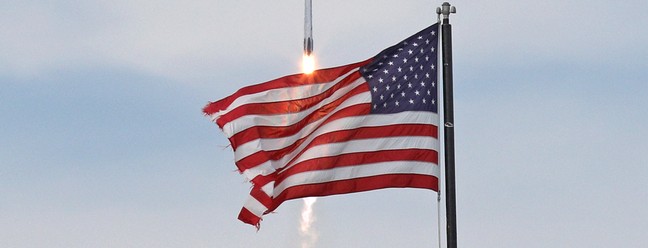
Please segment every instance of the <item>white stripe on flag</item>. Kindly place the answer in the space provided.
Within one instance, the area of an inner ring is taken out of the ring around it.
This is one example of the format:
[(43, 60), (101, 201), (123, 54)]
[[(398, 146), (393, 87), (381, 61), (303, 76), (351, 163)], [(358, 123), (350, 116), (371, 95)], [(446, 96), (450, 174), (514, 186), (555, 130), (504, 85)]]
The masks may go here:
[(309, 171), (296, 174), (288, 177), (274, 188), (274, 196), (278, 196), (287, 188), (300, 185), (322, 183), (381, 175), (396, 174), (410, 174), (431, 175), (438, 178), (439, 174), (439, 168), (437, 164), (429, 162), (411, 161), (394, 161), (390, 162), (385, 162), (366, 164), (353, 166), (337, 167), (332, 169), (315, 171)]
[(438, 151), (438, 141), (436, 138), (423, 136), (415, 136), (409, 137), (400, 136), (396, 137), (392, 137), (354, 140), (338, 143), (332, 143), (315, 146), (307, 150), (298, 158), (290, 164), (283, 168), (287, 169), (298, 163), (311, 159), (353, 153), (390, 150), (405, 149), (429, 149)]
[[(339, 143), (335, 143), (315, 146), (306, 151), (295, 161), (291, 164), (295, 164), (312, 158), (323, 157), (342, 154), (362, 152), (373, 151), (405, 149), (430, 149), (438, 151), (438, 140), (432, 137), (409, 137), (397, 136), (399, 137), (382, 138), (355, 140)], [(268, 175), (281, 168), (287, 169), (291, 166), (286, 166), (301, 150), (296, 151), (278, 160), (270, 160), (263, 163), (258, 166), (243, 171), (243, 175), (250, 181), (259, 175)]]
[(261, 217), (266, 210), (268, 210), (268, 208), (266, 207), (260, 202), (255, 198), (251, 196), (249, 196), (243, 207), (247, 209), (256, 216)]
[(311, 97), (320, 94), (334, 86), (339, 82), (358, 70), (360, 68), (354, 68), (354, 69), (339, 77), (333, 81), (307, 85), (273, 89), (252, 94), (240, 96), (230, 104), (227, 108), (212, 115), (215, 120), (218, 116), (226, 114), (236, 108), (246, 104), (265, 103), (301, 99)]
[[(374, 127), (401, 124), (430, 124), (439, 122), (439, 118), (436, 113), (424, 111), (418, 112), (403, 112), (391, 114), (380, 114), (360, 116), (352, 116), (335, 120), (324, 125), (319, 128), (314, 132), (310, 133), (298, 133), (287, 137), (267, 139), (258, 139), (251, 141), (239, 146), (235, 152), (236, 162), (259, 151), (272, 151), (282, 149), (292, 144), (305, 136), (309, 137), (295, 150), (300, 150), (314, 139), (323, 134), (343, 130), (349, 130), (364, 127)], [(318, 121), (305, 126), (303, 130), (311, 130), (322, 122)]]
[[(318, 136), (325, 133), (340, 130), (352, 129), (364, 126), (380, 126), (381, 123), (386, 123), (386, 125), (401, 123), (438, 123), (439, 116), (435, 113), (422, 111), (424, 112), (404, 112), (392, 114), (387, 114), (369, 115), (348, 117), (338, 120), (340, 122), (327, 126), (322, 132), (315, 135), (310, 135), (307, 141), (311, 141)], [(268, 160), (252, 168), (242, 171), (243, 174), (249, 181), (260, 175), (270, 175), (277, 169), (283, 167), (307, 146), (310, 142), (303, 142), (298, 148), (277, 160)], [(244, 148), (245, 150), (252, 149), (256, 149), (271, 150), (264, 148), (261, 144), (266, 144), (265, 139), (261, 139), (252, 143), (261, 145), (253, 148)], [(438, 141), (432, 146), (423, 148), (428, 149), (439, 146)], [(235, 154), (237, 161), (244, 157), (239, 157), (238, 148)], [(438, 151), (439, 148), (434, 149)]]
[[(338, 99), (359, 85), (365, 83), (363, 78), (360, 78), (350, 85), (344, 87), (335, 92), (332, 96), (325, 99), (321, 102), (310, 108), (300, 112), (283, 114), (263, 115), (245, 115), (227, 123), (222, 128), (226, 135), (230, 138), (237, 133), (253, 126), (260, 126), (279, 127), (292, 125), (300, 121), (312, 113), (318, 110), (323, 106)], [(348, 103), (352, 98), (357, 100), (359, 94), (352, 97), (345, 101), (347, 106), (353, 102)], [(338, 108), (346, 107), (344, 105), (340, 105)], [(360, 103), (367, 103), (365, 102), (357, 102)]]

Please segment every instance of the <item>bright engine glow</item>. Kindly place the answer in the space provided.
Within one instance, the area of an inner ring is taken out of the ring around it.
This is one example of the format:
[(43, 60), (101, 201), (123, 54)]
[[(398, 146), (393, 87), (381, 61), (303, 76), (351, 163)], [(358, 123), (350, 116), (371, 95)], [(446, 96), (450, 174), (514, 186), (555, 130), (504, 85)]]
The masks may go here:
[(309, 57), (309, 55), (304, 54), (303, 56), (303, 60), (302, 65), (303, 73), (308, 74), (312, 73), (315, 69), (315, 59), (312, 53)]

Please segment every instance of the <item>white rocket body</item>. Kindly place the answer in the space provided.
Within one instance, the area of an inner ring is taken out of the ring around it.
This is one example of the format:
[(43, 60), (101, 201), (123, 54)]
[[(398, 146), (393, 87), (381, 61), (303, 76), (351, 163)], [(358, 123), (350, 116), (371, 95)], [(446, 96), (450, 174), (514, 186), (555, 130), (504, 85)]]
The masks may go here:
[(314, 44), (313, 46), (312, 25), (312, 0), (305, 0), (305, 16), (304, 37), (304, 54), (308, 56), (310, 56), (313, 50)]

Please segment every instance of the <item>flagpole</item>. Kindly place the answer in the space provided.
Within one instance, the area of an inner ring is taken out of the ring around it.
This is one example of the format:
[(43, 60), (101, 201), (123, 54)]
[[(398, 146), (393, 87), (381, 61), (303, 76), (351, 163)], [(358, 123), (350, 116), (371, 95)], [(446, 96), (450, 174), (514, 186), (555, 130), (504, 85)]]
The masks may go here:
[(447, 248), (457, 248), (456, 200), (455, 179), (455, 163), (454, 140), (454, 124), (453, 101), (453, 87), (452, 64), (452, 53), (451, 30), (451, 26), (449, 22), (449, 15), (456, 12), (456, 8), (445, 1), (440, 8), (437, 8), (437, 14), (442, 15), (442, 23), (441, 27), (442, 37), (442, 51), (443, 55), (442, 59), (443, 67), (443, 88), (444, 110), (444, 134), (445, 156), (445, 177), (446, 209), (446, 222)]

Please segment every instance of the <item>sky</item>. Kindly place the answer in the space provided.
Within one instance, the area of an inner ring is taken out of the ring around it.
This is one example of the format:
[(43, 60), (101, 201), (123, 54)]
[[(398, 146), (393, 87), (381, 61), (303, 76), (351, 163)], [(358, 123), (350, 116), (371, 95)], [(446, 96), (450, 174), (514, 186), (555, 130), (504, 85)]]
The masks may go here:
[[(249, 193), (249, 184), (237, 173), (226, 137), (200, 111), (206, 103), (227, 96), (239, 88), (299, 72), (302, 53), (304, 2), (296, 1), (113, 0), (109, 1), (0, 0), (0, 247), (301, 247), (299, 229), (302, 200), (286, 201), (275, 213), (266, 216), (259, 231), (235, 218)], [(648, 31), (648, 1), (621, 1), (455, 1), (451, 2), (458, 10), (450, 19), (453, 31), (458, 241), (459, 247), (648, 247), (648, 130)], [(390, 189), (320, 198), (313, 207), (317, 240), (313, 247), (437, 247), (439, 240), (436, 192), (417, 189)], [(316, 0), (313, 4), (313, 30), (318, 68), (332, 67), (363, 60), (437, 21), (435, 11), (442, 1)]]

